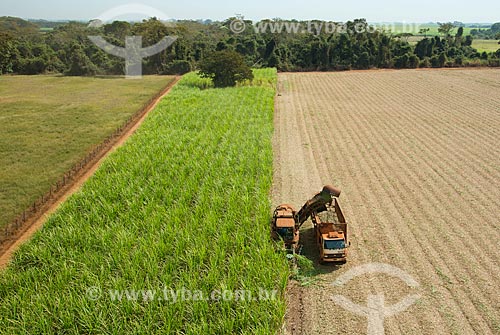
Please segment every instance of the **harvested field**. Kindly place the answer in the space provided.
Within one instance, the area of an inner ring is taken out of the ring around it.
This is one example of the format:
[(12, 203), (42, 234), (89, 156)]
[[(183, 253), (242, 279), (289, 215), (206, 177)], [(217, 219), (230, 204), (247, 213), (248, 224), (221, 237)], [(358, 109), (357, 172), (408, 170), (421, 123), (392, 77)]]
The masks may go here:
[[(386, 306), (396, 303), (409, 294), (419, 293), (422, 297), (407, 310), (385, 320), (385, 334), (500, 334), (500, 227), (498, 218), (500, 209), (500, 69), (476, 70), (442, 70), (366, 71), (339, 73), (280, 74), (275, 121), (276, 132), (274, 142), (275, 160), (273, 206), (283, 202), (299, 207), (325, 184), (334, 184), (343, 190), (340, 200), (350, 227), (351, 246), (348, 263), (340, 267), (318, 265), (310, 223), (304, 229), (305, 255), (316, 262), (315, 284), (303, 287), (295, 282), (290, 285), (286, 327), (289, 334), (366, 334), (367, 320), (343, 309), (332, 301), (331, 295), (340, 294), (365, 307), (369, 294), (384, 294)], [(400, 280), (386, 275), (359, 276), (341, 288), (330, 285), (338, 276), (355, 267), (372, 262), (386, 263), (407, 271), (421, 286), (412, 290)]]

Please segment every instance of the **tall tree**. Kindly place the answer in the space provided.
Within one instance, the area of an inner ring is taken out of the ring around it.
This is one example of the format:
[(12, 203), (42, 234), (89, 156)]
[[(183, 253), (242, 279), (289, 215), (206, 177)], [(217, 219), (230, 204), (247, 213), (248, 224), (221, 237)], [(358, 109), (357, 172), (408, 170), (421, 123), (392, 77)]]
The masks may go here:
[(422, 35), (424, 35), (424, 38), (427, 37), (427, 34), (430, 30), (430, 28), (423, 28), (419, 30), (419, 34)]
[(243, 56), (234, 51), (228, 50), (221, 51), (216, 51), (200, 63), (200, 74), (204, 77), (212, 79), (215, 87), (226, 87), (235, 86), (237, 82), (241, 82), (247, 80), (252, 80), (254, 76), (250, 67), (245, 62)]
[(15, 39), (11, 34), (5, 33), (0, 32), (0, 75), (13, 72), (15, 58), (17, 51), (15, 44)]
[(444, 36), (448, 36), (452, 33), (451, 32), (455, 27), (455, 25), (453, 23), (449, 22), (445, 23), (438, 23), (439, 26), (438, 31), (440, 33), (444, 35)]
[(455, 36), (455, 46), (460, 47), (462, 45), (463, 41), (463, 35), (464, 31), (463, 27), (459, 27), (457, 32)]

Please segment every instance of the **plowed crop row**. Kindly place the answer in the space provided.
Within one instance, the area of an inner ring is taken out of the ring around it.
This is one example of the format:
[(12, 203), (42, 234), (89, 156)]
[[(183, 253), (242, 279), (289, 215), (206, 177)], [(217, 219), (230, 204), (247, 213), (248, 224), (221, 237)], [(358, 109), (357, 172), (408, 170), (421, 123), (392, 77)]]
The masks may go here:
[[(387, 305), (392, 305), (414, 291), (399, 280), (386, 275), (360, 276), (340, 289), (330, 285), (338, 276), (359, 265), (376, 262), (393, 265), (409, 273), (419, 284), (420, 300), (406, 311), (385, 320), (385, 334), (500, 334), (500, 145), (500, 70), (480, 70), (416, 71), (386, 71), (335, 73), (281, 74), (279, 78), (279, 94), (276, 113), (275, 164), (273, 204), (285, 202), (300, 206), (325, 184), (330, 183), (342, 188), (341, 202), (350, 225), (352, 245), (347, 265), (337, 268), (317, 265), (317, 284), (307, 287), (291, 284), (287, 322), (288, 332), (292, 334), (366, 334), (367, 319), (347, 311), (333, 302), (331, 295), (340, 294), (365, 307), (368, 294), (384, 294)], [(309, 226), (304, 229), (306, 256), (317, 261), (316, 251)]]

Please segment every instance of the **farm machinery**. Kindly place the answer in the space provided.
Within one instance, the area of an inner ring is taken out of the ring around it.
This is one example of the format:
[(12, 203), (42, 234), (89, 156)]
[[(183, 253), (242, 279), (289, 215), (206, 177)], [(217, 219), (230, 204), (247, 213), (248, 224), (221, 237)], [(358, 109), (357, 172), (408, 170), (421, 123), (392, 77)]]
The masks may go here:
[[(300, 228), (310, 217), (314, 228), (315, 239), (319, 249), (320, 262), (337, 263), (345, 263), (348, 245), (347, 224), (338, 201), (341, 191), (332, 186), (327, 185), (317, 194), (305, 203), (298, 212), (291, 205), (283, 204), (277, 207), (274, 211), (271, 227), (273, 240), (283, 240), (287, 252), (295, 254), (300, 251), (301, 247), (300, 238)], [(329, 214), (327, 219), (324, 223), (319, 215), (324, 212)]]

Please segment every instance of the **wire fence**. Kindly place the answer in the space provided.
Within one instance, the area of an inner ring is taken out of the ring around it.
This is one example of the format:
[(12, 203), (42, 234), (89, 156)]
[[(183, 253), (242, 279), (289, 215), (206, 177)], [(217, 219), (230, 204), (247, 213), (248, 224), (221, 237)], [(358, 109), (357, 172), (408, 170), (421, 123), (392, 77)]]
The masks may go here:
[(80, 173), (90, 167), (103, 157), (107, 152), (117, 141), (120, 137), (141, 119), (161, 96), (165, 94), (167, 90), (174, 85), (176, 81), (174, 80), (157, 94), (147, 101), (140, 110), (132, 115), (118, 128), (113, 133), (108, 136), (99, 144), (93, 147), (91, 151), (82, 159), (78, 162), (58, 180), (52, 185), (48, 191), (32, 203), (32, 204), (10, 223), (0, 229), (0, 247), (12, 240), (18, 235), (20, 231), (27, 229), (27, 222), (42, 212), (48, 204), (58, 199), (63, 195), (65, 187), (71, 184)]

